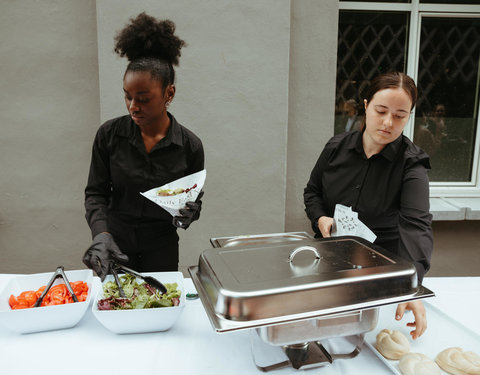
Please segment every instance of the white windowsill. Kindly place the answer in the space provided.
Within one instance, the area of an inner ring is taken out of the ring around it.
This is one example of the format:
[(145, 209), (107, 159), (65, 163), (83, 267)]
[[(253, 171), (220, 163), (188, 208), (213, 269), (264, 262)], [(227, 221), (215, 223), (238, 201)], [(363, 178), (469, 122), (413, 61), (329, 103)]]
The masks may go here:
[(480, 197), (471, 198), (467, 197), (450, 197), (448, 198), (430, 198), (430, 211), (433, 216), (433, 220), (480, 220)]

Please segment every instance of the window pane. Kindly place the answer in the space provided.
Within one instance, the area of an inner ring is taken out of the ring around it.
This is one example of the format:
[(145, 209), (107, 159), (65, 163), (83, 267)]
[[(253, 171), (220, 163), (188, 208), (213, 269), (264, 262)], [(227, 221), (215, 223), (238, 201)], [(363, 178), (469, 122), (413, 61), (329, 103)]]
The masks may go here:
[[(370, 2), (393, 3), (409, 3), (412, 1), (410, 0), (372, 0), (368, 1), (362, 0), (346, 0), (344, 1), (359, 2)], [(341, 0), (340, 2), (342, 2)]]
[(480, 50), (480, 19), (470, 18), (422, 18), (418, 76), (417, 83), (419, 91), (419, 98), (416, 112), (414, 142), (430, 154), (432, 167), (430, 174), (430, 181), (471, 181), (478, 110), (478, 78)]
[(420, 0), (420, 3), (428, 3), (447, 4), (480, 4), (480, 0)]
[(406, 66), (407, 36), (408, 13), (374, 12), (350, 11), (340, 11), (339, 20), (337, 64), (335, 123), (335, 134), (358, 127), (363, 115), (363, 101), (362, 92), (372, 78), (383, 72), (396, 70), (405, 72)]

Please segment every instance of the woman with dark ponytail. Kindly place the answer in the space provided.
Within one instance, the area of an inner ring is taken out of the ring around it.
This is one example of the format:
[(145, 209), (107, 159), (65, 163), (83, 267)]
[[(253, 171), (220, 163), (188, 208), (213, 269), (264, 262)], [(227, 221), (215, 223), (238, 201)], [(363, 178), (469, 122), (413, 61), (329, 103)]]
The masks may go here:
[[(372, 80), (364, 96), (365, 117), (360, 130), (336, 135), (325, 146), (312, 172), (304, 192), (304, 201), (307, 215), (311, 222), (317, 237), (330, 237), (334, 222), (333, 218), (336, 204), (348, 206), (358, 213), (358, 218), (372, 230), (377, 237), (374, 243), (409, 261), (417, 268), (418, 281), (422, 282), (425, 273), (429, 270), (433, 248), (432, 224), (432, 216), (429, 211), (429, 188), (428, 171), (430, 167), (429, 156), (406, 137), (403, 132), (417, 100), (417, 88), (413, 79), (402, 72), (389, 72), (378, 76)], [(425, 308), (420, 300), (398, 304), (395, 319), (401, 320), (406, 310), (412, 310), (416, 321), (406, 325), (414, 328), (410, 333), (414, 340), (422, 335), (427, 327)]]
[(139, 194), (204, 169), (204, 153), (201, 141), (195, 134), (177, 122), (174, 116), (167, 110), (175, 95), (175, 70), (185, 42), (175, 35), (175, 24), (168, 20), (160, 21), (142, 12), (122, 29), (115, 38), (115, 52), (129, 60), (123, 79), (123, 91), (128, 114), (108, 121), (99, 128), (93, 145), (91, 165), (85, 193), (86, 218), (92, 232), (93, 242), (83, 257), (83, 262), (103, 279), (109, 272), (112, 259), (141, 272), (154, 271), (178, 271), (178, 241), (177, 228), (186, 228), (200, 216), (202, 191), (195, 202), (189, 202), (180, 215), (172, 218), (169, 213)]

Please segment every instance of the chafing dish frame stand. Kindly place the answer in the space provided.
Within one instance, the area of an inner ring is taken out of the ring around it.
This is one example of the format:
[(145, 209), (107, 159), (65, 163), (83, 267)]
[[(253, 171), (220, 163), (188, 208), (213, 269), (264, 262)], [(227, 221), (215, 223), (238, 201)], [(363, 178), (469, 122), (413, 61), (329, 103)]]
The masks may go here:
[(313, 341), (302, 343), (286, 345), (279, 347), (274, 346), (262, 341), (260, 337), (256, 333), (252, 331), (252, 335), (255, 335), (258, 343), (271, 350), (280, 349), (284, 352), (288, 359), (287, 360), (268, 365), (259, 364), (259, 354), (254, 351), (252, 342), (252, 357), (257, 368), (263, 372), (267, 372), (278, 369), (290, 366), (298, 370), (302, 370), (325, 366), (333, 363), (334, 360), (343, 359), (350, 359), (356, 357), (360, 352), (363, 346), (364, 340), (364, 334), (349, 336), (355, 338), (356, 344), (354, 350), (349, 353), (341, 354), (330, 354), (328, 350), (324, 347), (320, 341)]

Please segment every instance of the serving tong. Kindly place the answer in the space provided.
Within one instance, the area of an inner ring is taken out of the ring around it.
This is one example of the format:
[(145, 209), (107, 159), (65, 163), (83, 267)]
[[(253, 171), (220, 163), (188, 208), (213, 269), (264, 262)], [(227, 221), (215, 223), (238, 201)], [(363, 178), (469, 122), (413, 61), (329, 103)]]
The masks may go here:
[(151, 276), (145, 276), (138, 272), (118, 263), (114, 262), (110, 269), (113, 275), (119, 290), (119, 293), (122, 298), (126, 298), (126, 296), (121, 285), (118, 275), (118, 270), (120, 270), (130, 274), (145, 281), (145, 282), (161, 292), (161, 294), (167, 293), (167, 289), (164, 284), (155, 278)]
[(44, 298), (48, 292), (51, 288), (55, 280), (60, 277), (63, 278), (65, 284), (67, 288), (67, 289), (70, 293), (74, 302), (79, 302), (78, 299), (71, 286), (64, 271), (64, 267), (62, 266), (58, 266), (52, 277), (42, 293), (35, 303), (33, 307), (39, 307), (43, 301)]

